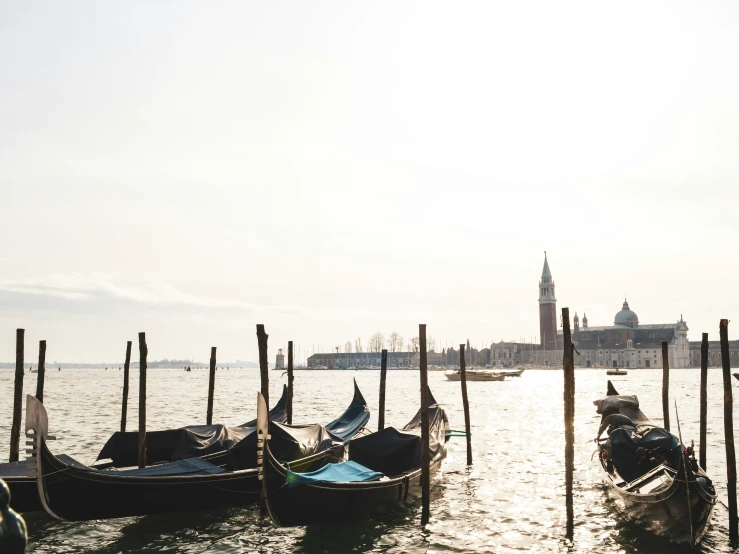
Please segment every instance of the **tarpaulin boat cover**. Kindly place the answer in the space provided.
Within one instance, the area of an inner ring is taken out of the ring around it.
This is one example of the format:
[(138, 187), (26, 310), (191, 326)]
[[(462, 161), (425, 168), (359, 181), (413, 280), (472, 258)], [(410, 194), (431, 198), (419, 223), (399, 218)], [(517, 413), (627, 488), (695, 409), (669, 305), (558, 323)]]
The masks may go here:
[(608, 416), (614, 414), (620, 414), (626, 416), (635, 424), (644, 425), (648, 425), (652, 424), (645, 414), (643, 414), (639, 408), (639, 403), (638, 398), (634, 395), (620, 395), (616, 394), (607, 396), (594, 402), (597, 408), (597, 413), (602, 415), (602, 421)]
[[(175, 429), (159, 431), (146, 432), (147, 448), (147, 462), (151, 464), (180, 460), (225, 451), (256, 432), (256, 419), (239, 426), (229, 427), (222, 425), (196, 425)], [(111, 459), (114, 467), (126, 467), (138, 465), (138, 432), (116, 432), (108, 440), (96, 459)], [(287, 388), (283, 387), (282, 396), (269, 413), (270, 420), (282, 422), (286, 421)]]
[(223, 469), (205, 460), (198, 458), (190, 458), (165, 464), (155, 465), (137, 469), (117, 471), (105, 470), (96, 470), (108, 474), (134, 476), (155, 476), (178, 475), (203, 475), (223, 473)]
[(670, 433), (664, 429), (655, 427), (650, 429), (642, 436), (635, 434), (632, 428), (618, 428), (610, 433), (609, 438), (613, 463), (618, 472), (625, 481), (633, 481), (653, 468), (654, 464), (649, 461), (652, 456), (664, 457), (664, 461), (674, 469), (678, 468), (681, 454), (677, 439)]
[[(420, 467), (421, 461), (421, 414), (420, 409), (413, 419), (404, 427), (400, 430), (390, 427), (372, 434), (355, 439), (349, 442), (349, 459), (373, 470), (389, 476), (394, 476)], [(448, 426), (448, 420), (444, 410), (437, 404), (429, 390), (429, 411), (430, 453), (432, 459), (445, 453), (446, 433)]]
[[(289, 425), (270, 420), (269, 429), (270, 437), (270, 450), (278, 461), (290, 461), (302, 458), (324, 451), (338, 443), (343, 443), (353, 438), (368, 423), (370, 416), (368, 406), (355, 381), (354, 386), (354, 396), (350, 405), (342, 416), (324, 426), (318, 424), (310, 425)], [(256, 433), (253, 433), (237, 444), (229, 450), (229, 456), (233, 465), (242, 469), (256, 467)]]
[(335, 483), (358, 482), (376, 481), (382, 478), (385, 474), (379, 472), (373, 471), (353, 461), (349, 461), (338, 463), (330, 463), (322, 468), (312, 472), (300, 473), (295, 473), (289, 470), (287, 472), (287, 482), (289, 487), (293, 487), (308, 484), (322, 483), (331, 482)]

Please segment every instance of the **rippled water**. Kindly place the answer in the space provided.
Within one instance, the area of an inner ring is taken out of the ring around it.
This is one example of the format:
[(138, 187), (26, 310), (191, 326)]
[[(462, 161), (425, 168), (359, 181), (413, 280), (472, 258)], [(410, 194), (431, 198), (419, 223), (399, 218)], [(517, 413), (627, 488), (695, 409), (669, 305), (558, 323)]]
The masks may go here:
[[(563, 403), (561, 371), (527, 370), (522, 377), (500, 382), (469, 382), (474, 465), (467, 469), (464, 438), (451, 439), (443, 483), (432, 491), (431, 522), (425, 530), (420, 528), (420, 505), (384, 520), (352, 525), (281, 529), (259, 519), (255, 508), (77, 523), (57, 523), (42, 514), (28, 514), (30, 552), (82, 553), (159, 552), (173, 553), (320, 552), (506, 552), (521, 551), (638, 552), (681, 551), (621, 521), (608, 504), (595, 463), (589, 460), (594, 449), (592, 440), (599, 421), (591, 401), (606, 394), (605, 370), (576, 370), (575, 533), (573, 545), (565, 540)], [(112, 369), (48, 371), (44, 393), (52, 432), (58, 439), (51, 447), (90, 464), (108, 436), (119, 428), (123, 371)], [(352, 377), (356, 378), (373, 411), (369, 426), (376, 429), (379, 371), (297, 371), (294, 407), (296, 422), (326, 422), (340, 414), (352, 398)], [(147, 420), (151, 430), (205, 422), (208, 371), (150, 370), (148, 384)], [(255, 416), (255, 398), (259, 385), (258, 370), (218, 370), (214, 421), (237, 425)], [(722, 500), (726, 500), (721, 371), (713, 368), (709, 372), (708, 469)], [(678, 400), (684, 441), (699, 438), (699, 370), (671, 370), (670, 397)], [(401, 427), (413, 416), (419, 403), (418, 372), (392, 371), (388, 373), (386, 422)], [(628, 376), (612, 378), (619, 392), (638, 394), (642, 410), (656, 422), (661, 414), (661, 370), (632, 370)], [(448, 382), (440, 371), (429, 374), (432, 391), (448, 412), (452, 428), (464, 427), (459, 383)], [(714, 513), (712, 526), (698, 550), (704, 552), (728, 552), (728, 513), (719, 503)], [(12, 370), (0, 372), (0, 446), (7, 449), (12, 411)], [(128, 430), (137, 429), (137, 379), (132, 375)], [(286, 378), (271, 370), (270, 396), (276, 401)], [(34, 393), (36, 374), (26, 374), (25, 390)]]

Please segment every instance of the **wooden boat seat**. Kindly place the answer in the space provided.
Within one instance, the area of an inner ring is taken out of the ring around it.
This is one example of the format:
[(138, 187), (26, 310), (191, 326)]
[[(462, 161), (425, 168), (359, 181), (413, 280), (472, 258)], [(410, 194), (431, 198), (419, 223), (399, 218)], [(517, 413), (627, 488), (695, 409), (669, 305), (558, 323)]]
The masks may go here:
[(642, 494), (652, 493), (656, 491), (661, 487), (669, 484), (676, 473), (671, 467), (665, 464), (660, 465), (631, 482), (622, 487), (625, 490), (631, 492), (638, 492)]

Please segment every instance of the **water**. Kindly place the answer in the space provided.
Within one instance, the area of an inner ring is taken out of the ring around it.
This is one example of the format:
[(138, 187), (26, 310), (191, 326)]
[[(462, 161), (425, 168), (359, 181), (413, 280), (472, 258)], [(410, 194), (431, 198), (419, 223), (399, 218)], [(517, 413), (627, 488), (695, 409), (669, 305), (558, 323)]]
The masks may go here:
[[(467, 469), (464, 438), (451, 439), (443, 483), (432, 491), (431, 522), (425, 530), (420, 528), (420, 505), (384, 520), (344, 526), (281, 529), (259, 519), (255, 508), (77, 523), (56, 523), (43, 514), (28, 514), (29, 553), (119, 553), (130, 552), (195, 553), (498, 552), (534, 551), (549, 552), (647, 552), (682, 551), (623, 522), (609, 506), (594, 462), (589, 461), (594, 448), (592, 440), (599, 422), (591, 401), (606, 394), (605, 370), (576, 370), (575, 473), (575, 538), (571, 545), (565, 539), (563, 391), (561, 371), (527, 370), (522, 377), (500, 382), (468, 382), (472, 425), (474, 465)], [(123, 371), (110, 370), (51, 370), (46, 375), (45, 404), (49, 412), (51, 433), (59, 438), (51, 447), (91, 464), (104, 442), (119, 426)], [(339, 415), (350, 402), (354, 376), (373, 410), (378, 404), (379, 371), (297, 371), (294, 407), (296, 422), (326, 422)], [(147, 419), (151, 430), (204, 422), (207, 402), (207, 370), (153, 370), (149, 371)], [(238, 425), (254, 417), (259, 378), (256, 370), (218, 370), (213, 421)], [(721, 371), (713, 368), (709, 370), (708, 469), (721, 499), (726, 500)], [(699, 438), (699, 370), (671, 370), (670, 398), (677, 398), (684, 441)], [(413, 416), (419, 404), (418, 373), (409, 371), (388, 372), (386, 422), (401, 427)], [(661, 414), (661, 370), (632, 370), (628, 376), (612, 378), (619, 392), (638, 394), (642, 410), (656, 422)], [(429, 372), (429, 382), (436, 399), (446, 408), (453, 429), (464, 428), (460, 384), (447, 381), (441, 372)], [(698, 549), (702, 552), (728, 552), (728, 510), (717, 504), (710, 530)], [(1, 371), (0, 396), (4, 401), (0, 416), (0, 446), (8, 448), (11, 417), (13, 371)], [(137, 429), (137, 378), (132, 374), (128, 430)], [(276, 401), (286, 378), (271, 370), (270, 398)], [(25, 374), (25, 391), (34, 393), (36, 374)], [(373, 411), (369, 426), (375, 430), (378, 415)], [(671, 425), (677, 427), (673, 411)]]

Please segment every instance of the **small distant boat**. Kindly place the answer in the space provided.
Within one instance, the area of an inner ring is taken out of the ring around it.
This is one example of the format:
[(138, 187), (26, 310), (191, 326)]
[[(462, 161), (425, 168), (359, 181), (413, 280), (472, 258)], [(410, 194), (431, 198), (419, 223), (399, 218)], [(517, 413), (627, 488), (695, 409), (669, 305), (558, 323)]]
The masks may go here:
[(621, 376), (626, 375), (629, 373), (624, 369), (612, 368), (614, 369), (608, 369), (607, 371), (607, 375), (612, 376)]
[[(505, 377), (502, 373), (485, 370), (466, 370), (466, 381), (504, 381)], [(446, 378), (451, 381), (461, 381), (461, 373), (458, 371), (449, 371), (444, 374)]]

